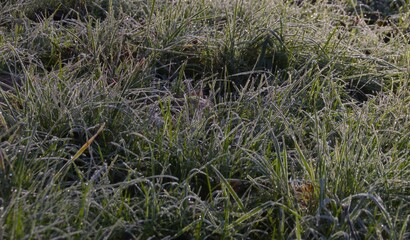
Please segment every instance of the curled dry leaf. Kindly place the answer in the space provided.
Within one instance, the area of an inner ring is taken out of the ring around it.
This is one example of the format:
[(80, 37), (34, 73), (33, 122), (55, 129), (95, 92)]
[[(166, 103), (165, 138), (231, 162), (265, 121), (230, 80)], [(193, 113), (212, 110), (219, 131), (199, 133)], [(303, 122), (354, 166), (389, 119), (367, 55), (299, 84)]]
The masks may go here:
[(314, 186), (312, 182), (304, 180), (296, 179), (298, 180), (293, 180), (289, 181), (289, 185), (292, 190), (294, 194), (294, 196), (297, 202), (302, 209), (306, 209), (310, 207), (314, 202)]

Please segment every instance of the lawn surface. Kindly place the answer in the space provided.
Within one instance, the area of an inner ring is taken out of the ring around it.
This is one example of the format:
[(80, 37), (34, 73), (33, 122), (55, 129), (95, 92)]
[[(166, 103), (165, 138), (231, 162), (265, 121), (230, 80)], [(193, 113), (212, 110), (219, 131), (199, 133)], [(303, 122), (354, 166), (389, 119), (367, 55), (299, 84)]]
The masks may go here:
[(408, 1), (334, 1), (234, 0), (85, 0), (81, 1), (1, 0), (0, 15), (0, 240), (5, 239), (410, 239), (410, 6)]

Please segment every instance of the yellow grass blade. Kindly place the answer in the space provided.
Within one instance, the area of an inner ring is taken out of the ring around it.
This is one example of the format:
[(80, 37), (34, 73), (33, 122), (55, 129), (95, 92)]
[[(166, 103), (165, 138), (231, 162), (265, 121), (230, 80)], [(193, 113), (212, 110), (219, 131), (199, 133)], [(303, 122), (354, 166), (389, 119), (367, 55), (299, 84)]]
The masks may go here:
[(90, 146), (97, 136), (101, 133), (105, 126), (105, 123), (103, 123), (98, 130), (97, 133), (90, 138), (77, 152), (70, 160), (70, 161), (65, 164), (59, 171), (55, 176), (55, 178), (59, 177), (59, 174), (60, 176), (63, 170), (64, 170), (72, 163), (81, 156), (84, 151)]
[(91, 137), (77, 152), (73, 157), (72, 156), (71, 162), (75, 161), (92, 143), (95, 139), (101, 132), (104, 128), (105, 127), (105, 123), (103, 123), (100, 127), (96, 134)]

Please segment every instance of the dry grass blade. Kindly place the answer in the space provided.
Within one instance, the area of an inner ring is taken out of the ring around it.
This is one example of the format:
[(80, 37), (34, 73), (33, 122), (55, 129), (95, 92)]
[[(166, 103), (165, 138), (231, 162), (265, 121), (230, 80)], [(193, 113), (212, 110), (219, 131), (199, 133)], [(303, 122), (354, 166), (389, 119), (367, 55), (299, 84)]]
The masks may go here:
[(103, 123), (98, 130), (97, 133), (92, 136), (77, 152), (61, 169), (57, 173), (54, 178), (56, 179), (61, 175), (63, 171), (69, 167), (71, 163), (72, 163), (81, 156), (84, 151), (91, 145), (97, 136), (101, 133), (105, 126), (105, 123)]

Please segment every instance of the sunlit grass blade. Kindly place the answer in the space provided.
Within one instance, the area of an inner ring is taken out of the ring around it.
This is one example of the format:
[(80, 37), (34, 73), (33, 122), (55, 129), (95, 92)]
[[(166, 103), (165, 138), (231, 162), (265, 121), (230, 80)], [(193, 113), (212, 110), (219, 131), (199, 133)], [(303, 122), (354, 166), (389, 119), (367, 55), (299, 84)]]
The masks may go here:
[(225, 177), (213, 166), (211, 166), (213, 170), (217, 175), (222, 184), (224, 184), (224, 185), (228, 191), (230, 195), (234, 198), (235, 202), (238, 204), (239, 208), (243, 211), (245, 211), (245, 208), (243, 204), (241, 199), (239, 198), (237, 194), (234, 190), (231, 185)]

